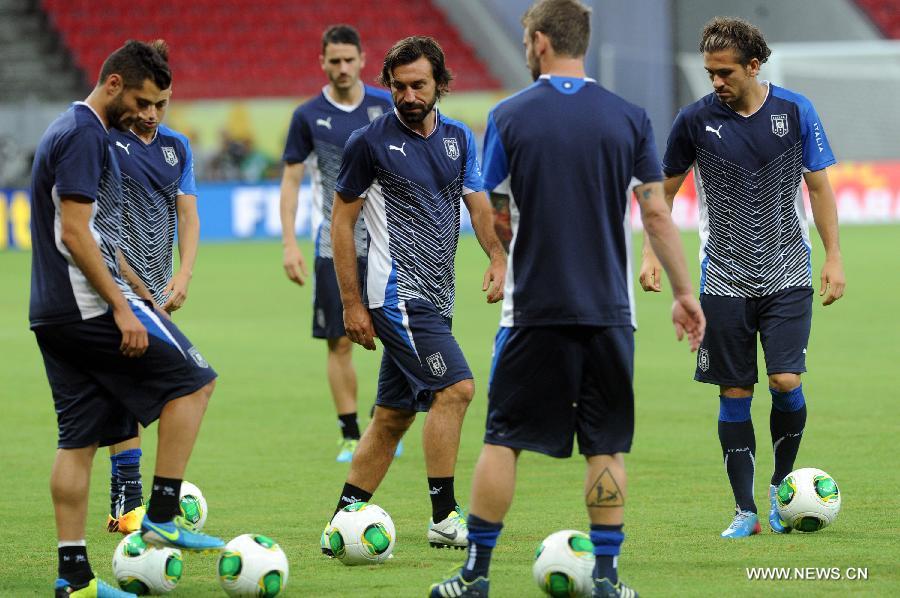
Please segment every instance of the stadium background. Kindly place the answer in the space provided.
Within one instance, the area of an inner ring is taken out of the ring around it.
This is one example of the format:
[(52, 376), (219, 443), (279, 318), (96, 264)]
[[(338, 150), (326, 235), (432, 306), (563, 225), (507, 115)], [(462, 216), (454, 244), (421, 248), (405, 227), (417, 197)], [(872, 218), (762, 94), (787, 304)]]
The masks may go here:
[[(224, 375), (189, 472), (228, 521), (211, 516), (212, 530), (227, 537), (251, 530), (271, 534), (284, 545), (292, 564), (291, 595), (417, 595), (458, 561), (458, 554), (426, 554), (411, 568), (400, 561), (371, 574), (349, 572), (322, 562), (310, 548), (344, 473), (330, 464), (335, 437), (322, 370), (323, 348), (308, 339), (309, 294), (286, 283), (280, 266), (278, 192), (282, 146), (292, 110), (326, 83), (318, 64), (321, 31), (330, 23), (345, 22), (359, 27), (368, 59), (362, 78), (372, 84), (386, 48), (406, 34), (433, 34), (442, 44), (458, 79), (440, 109), (482, 133), (487, 111), (496, 101), (531, 82), (522, 55), (519, 19), (529, 0), (439, 0), (408, 2), (245, 0), (0, 0), (0, 301), (0, 389), (5, 412), (0, 422), (0, 520), (7, 535), (25, 539), (0, 545), (0, 596), (30, 595), (52, 575), (52, 524), (46, 480), (52, 455), (53, 415), (39, 357), (26, 324), (30, 236), (28, 183), (31, 154), (47, 124), (72, 101), (86, 96), (106, 55), (127, 39), (165, 38), (171, 46), (175, 93), (167, 124), (191, 136), (198, 176), (203, 241), (191, 298), (178, 320)], [(809, 96), (817, 107), (840, 164), (831, 170), (842, 226), (850, 295), (825, 315), (817, 305), (807, 386), (818, 402), (810, 421), (818, 432), (803, 445), (800, 462), (827, 468), (844, 484), (846, 512), (827, 536), (758, 539), (757, 545), (723, 548), (709, 538), (729, 508), (705, 386), (689, 384), (690, 357), (672, 342), (663, 297), (637, 296), (642, 334), (638, 342), (639, 452), (635, 454), (625, 576), (648, 595), (801, 594), (812, 590), (894, 596), (900, 587), (897, 542), (900, 487), (896, 467), (877, 464), (897, 435), (896, 386), (897, 293), (890, 266), (896, 264), (900, 215), (900, 40), (900, 2), (892, 0), (594, 0), (588, 75), (649, 111), (660, 150), (678, 107), (708, 92), (696, 49), (698, 31), (716, 13), (746, 17), (762, 29), (775, 52), (761, 75)], [(521, 594), (536, 593), (523, 565), (541, 537), (556, 529), (582, 525), (577, 492), (559, 503), (547, 488), (579, 488), (579, 460), (554, 468), (545, 460), (529, 457), (509, 526), (521, 535), (505, 535), (494, 579)], [(496, 313), (473, 288), (484, 265), (470, 237), (461, 243), (457, 331), (478, 380), (485, 380)], [(414, 537), (425, 513), (421, 455), (413, 435), (405, 462), (393, 469), (380, 496), (391, 509), (403, 539)], [(743, 566), (869, 566), (874, 578), (869, 584), (748, 583)], [(461, 497), (465, 498), (484, 418), (482, 387), (465, 427), (460, 462)], [(189, 561), (181, 595), (214, 595), (211, 557)], [(685, 184), (675, 206), (675, 218), (686, 230), (696, 226), (697, 210), (692, 184)], [(108, 468), (98, 457), (92, 488), (91, 518), (102, 519)], [(112, 539), (90, 529), (94, 567), (107, 578)], [(362, 403), (373, 394), (377, 357), (358, 356)], [(767, 441), (765, 400), (754, 406), (762, 462)], [(302, 189), (297, 229), (302, 236), (309, 231), (309, 190)], [(696, 233), (685, 234), (689, 259), (696, 254)], [(151, 463), (155, 433), (151, 428), (144, 448)], [(821, 263), (821, 246), (814, 234), (814, 269)], [(281, 478), (299, 472), (300, 490)]]

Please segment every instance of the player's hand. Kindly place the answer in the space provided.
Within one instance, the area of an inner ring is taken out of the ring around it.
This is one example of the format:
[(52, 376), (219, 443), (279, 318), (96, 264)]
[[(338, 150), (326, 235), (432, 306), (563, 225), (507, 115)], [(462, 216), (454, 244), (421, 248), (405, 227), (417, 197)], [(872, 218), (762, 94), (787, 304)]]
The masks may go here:
[(376, 350), (374, 327), (368, 309), (360, 303), (355, 303), (344, 307), (343, 316), (346, 335), (351, 341), (362, 346), (368, 350)]
[(641, 286), (644, 291), (661, 292), (661, 284), (663, 276), (663, 269), (657, 257), (651, 253), (644, 253), (642, 260), (639, 279)]
[(482, 291), (487, 291), (487, 296), (486, 298), (488, 303), (496, 303), (504, 298), (504, 289), (507, 263), (505, 254), (491, 260), (490, 264), (484, 275)]
[(168, 293), (168, 298), (161, 309), (167, 313), (171, 313), (181, 308), (186, 300), (188, 288), (191, 278), (190, 274), (179, 272), (174, 275), (164, 289), (164, 292)]
[(287, 277), (292, 281), (299, 285), (304, 285), (308, 275), (308, 271), (304, 257), (300, 248), (296, 245), (289, 245), (284, 248), (283, 257), (283, 264)]
[(821, 286), (819, 295), (823, 297), (822, 305), (827, 306), (833, 303), (842, 297), (844, 293), (846, 282), (840, 257), (835, 258), (827, 258), (821, 272)]
[(704, 314), (698, 300), (691, 294), (675, 296), (672, 308), (672, 319), (676, 333), (676, 337), (680, 342), (687, 334), (691, 352), (695, 352), (701, 344), (705, 331), (706, 322)]
[(146, 328), (137, 318), (131, 310), (130, 306), (127, 305), (120, 309), (113, 309), (113, 315), (115, 323), (122, 334), (122, 339), (120, 347), (120, 351), (127, 357), (134, 358), (139, 357), (144, 354), (148, 346), (148, 336)]

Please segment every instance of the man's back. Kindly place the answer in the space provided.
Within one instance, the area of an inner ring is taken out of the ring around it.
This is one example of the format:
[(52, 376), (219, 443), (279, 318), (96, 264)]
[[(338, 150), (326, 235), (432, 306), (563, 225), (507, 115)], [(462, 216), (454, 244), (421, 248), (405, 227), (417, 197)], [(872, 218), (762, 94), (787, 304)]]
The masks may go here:
[(485, 139), (485, 188), (511, 195), (510, 207), (514, 234), (501, 325), (512, 326), (575, 324), (601, 326), (633, 324), (632, 293), (629, 272), (630, 226), (628, 188), (634, 184), (661, 180), (650, 123), (643, 109), (630, 104), (590, 80), (545, 76), (523, 91), (500, 103), (490, 114)]

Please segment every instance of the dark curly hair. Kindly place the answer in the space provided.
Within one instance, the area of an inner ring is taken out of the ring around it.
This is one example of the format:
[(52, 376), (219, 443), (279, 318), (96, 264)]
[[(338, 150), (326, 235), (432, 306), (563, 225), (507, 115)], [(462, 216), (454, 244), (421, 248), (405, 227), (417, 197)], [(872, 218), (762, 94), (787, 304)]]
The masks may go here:
[(111, 74), (118, 74), (122, 77), (124, 88), (128, 89), (141, 88), (147, 79), (153, 81), (159, 89), (167, 89), (171, 86), (172, 76), (167, 60), (168, 54), (168, 48), (162, 40), (156, 40), (150, 44), (133, 40), (128, 40), (125, 45), (114, 52), (106, 59), (101, 68), (98, 85), (103, 84)]
[(699, 48), (701, 53), (709, 53), (729, 49), (735, 50), (739, 63), (746, 66), (752, 58), (757, 58), (761, 64), (766, 62), (771, 52), (760, 30), (756, 27), (743, 19), (732, 17), (715, 17), (703, 27)]
[(387, 53), (384, 59), (382, 71), (378, 82), (385, 87), (390, 88), (394, 69), (399, 66), (408, 65), (423, 57), (427, 58), (432, 67), (432, 73), (436, 83), (436, 93), (439, 100), (449, 89), (449, 85), (453, 78), (451, 71), (446, 67), (444, 54), (442, 48), (435, 39), (425, 36), (411, 36), (398, 41)]

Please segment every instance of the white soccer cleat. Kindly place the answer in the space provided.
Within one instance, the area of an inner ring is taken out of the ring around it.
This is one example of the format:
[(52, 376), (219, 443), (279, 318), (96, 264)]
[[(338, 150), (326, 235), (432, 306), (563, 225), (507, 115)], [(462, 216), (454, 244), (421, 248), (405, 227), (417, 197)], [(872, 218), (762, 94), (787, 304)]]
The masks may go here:
[(433, 548), (448, 548), (463, 549), (467, 548), (468, 530), (466, 521), (462, 513), (462, 509), (458, 507), (452, 512), (445, 519), (437, 523), (430, 520), (427, 535), (429, 543)]

